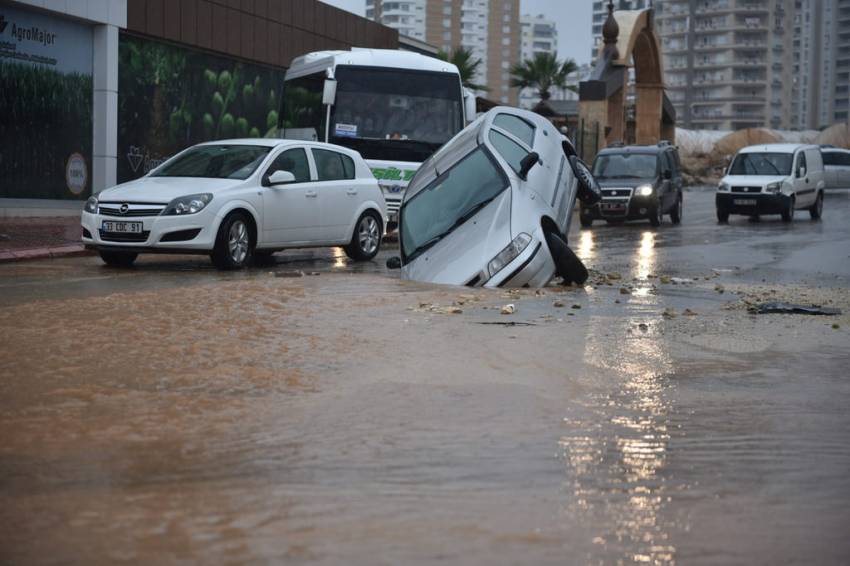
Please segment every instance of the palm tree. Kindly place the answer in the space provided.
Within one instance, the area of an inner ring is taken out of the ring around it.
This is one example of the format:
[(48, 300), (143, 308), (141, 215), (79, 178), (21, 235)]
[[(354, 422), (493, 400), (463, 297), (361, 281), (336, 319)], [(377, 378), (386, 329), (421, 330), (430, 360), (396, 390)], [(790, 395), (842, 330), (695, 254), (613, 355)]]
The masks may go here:
[(474, 82), (478, 69), (482, 62), (480, 58), (474, 58), (471, 51), (463, 47), (458, 47), (447, 53), (441, 50), (437, 55), (438, 58), (453, 64), (458, 68), (463, 86), (473, 90), (483, 91), (485, 92), (489, 89), (483, 85), (475, 84)]
[(578, 69), (574, 60), (570, 59), (559, 61), (554, 53), (536, 53), (533, 58), (514, 65), (510, 70), (511, 75), (510, 84), (513, 87), (536, 89), (542, 101), (548, 100), (551, 95), (550, 91), (551, 87), (566, 88), (576, 93), (576, 86), (566, 84), (567, 76)]

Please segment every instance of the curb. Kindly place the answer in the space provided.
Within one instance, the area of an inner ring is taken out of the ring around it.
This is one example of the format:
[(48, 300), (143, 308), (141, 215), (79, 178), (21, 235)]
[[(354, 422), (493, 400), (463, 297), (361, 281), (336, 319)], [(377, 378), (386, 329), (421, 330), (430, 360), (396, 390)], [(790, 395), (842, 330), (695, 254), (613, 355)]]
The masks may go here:
[(0, 263), (6, 263), (42, 259), (93, 255), (94, 252), (85, 249), (84, 245), (78, 244), (61, 246), (32, 248), (16, 250), (0, 250)]

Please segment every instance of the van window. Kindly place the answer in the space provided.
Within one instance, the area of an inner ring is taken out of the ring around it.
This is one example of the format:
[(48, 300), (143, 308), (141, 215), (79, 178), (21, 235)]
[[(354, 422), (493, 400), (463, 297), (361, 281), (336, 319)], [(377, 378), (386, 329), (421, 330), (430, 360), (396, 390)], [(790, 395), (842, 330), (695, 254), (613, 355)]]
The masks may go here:
[(843, 159), (841, 159), (842, 155), (837, 152), (822, 152), (823, 160), (824, 165), (843, 165)]
[(806, 160), (805, 151), (802, 151), (798, 153), (796, 165), (794, 170), (796, 176), (802, 168), (807, 168), (807, 164)]
[(529, 124), (524, 120), (518, 117), (508, 114), (498, 114), (494, 120), (492, 125), (502, 128), (515, 136), (530, 147), (533, 147), (534, 127)]

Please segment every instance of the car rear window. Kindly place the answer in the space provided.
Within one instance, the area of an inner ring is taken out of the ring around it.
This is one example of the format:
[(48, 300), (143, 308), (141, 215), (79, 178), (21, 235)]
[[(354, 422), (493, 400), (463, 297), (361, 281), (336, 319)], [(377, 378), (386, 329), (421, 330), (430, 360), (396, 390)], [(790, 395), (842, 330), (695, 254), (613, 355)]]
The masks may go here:
[(519, 172), (521, 168), (521, 161), (529, 152), (518, 144), (504, 135), (495, 130), (491, 130), (489, 136), (491, 142), (497, 151), (508, 163), (515, 172)]
[[(312, 150), (316, 164), (319, 181), (330, 181), (354, 178), (354, 166), (353, 161), (349, 157), (333, 151), (313, 148)], [(346, 159), (351, 163), (345, 164)]]
[(534, 131), (534, 127), (524, 120), (518, 117), (508, 114), (498, 114), (492, 124), (503, 129), (515, 136), (530, 147), (533, 147)]

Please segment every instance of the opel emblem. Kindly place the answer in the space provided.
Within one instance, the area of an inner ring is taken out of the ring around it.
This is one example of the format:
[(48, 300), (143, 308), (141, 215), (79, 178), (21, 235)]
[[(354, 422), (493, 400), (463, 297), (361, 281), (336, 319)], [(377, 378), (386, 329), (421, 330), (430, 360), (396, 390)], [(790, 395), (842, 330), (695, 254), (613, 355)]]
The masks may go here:
[(121, 214), (125, 214), (127, 213), (129, 209), (129, 205), (126, 203), (124, 203), (120, 206), (119, 211)]

